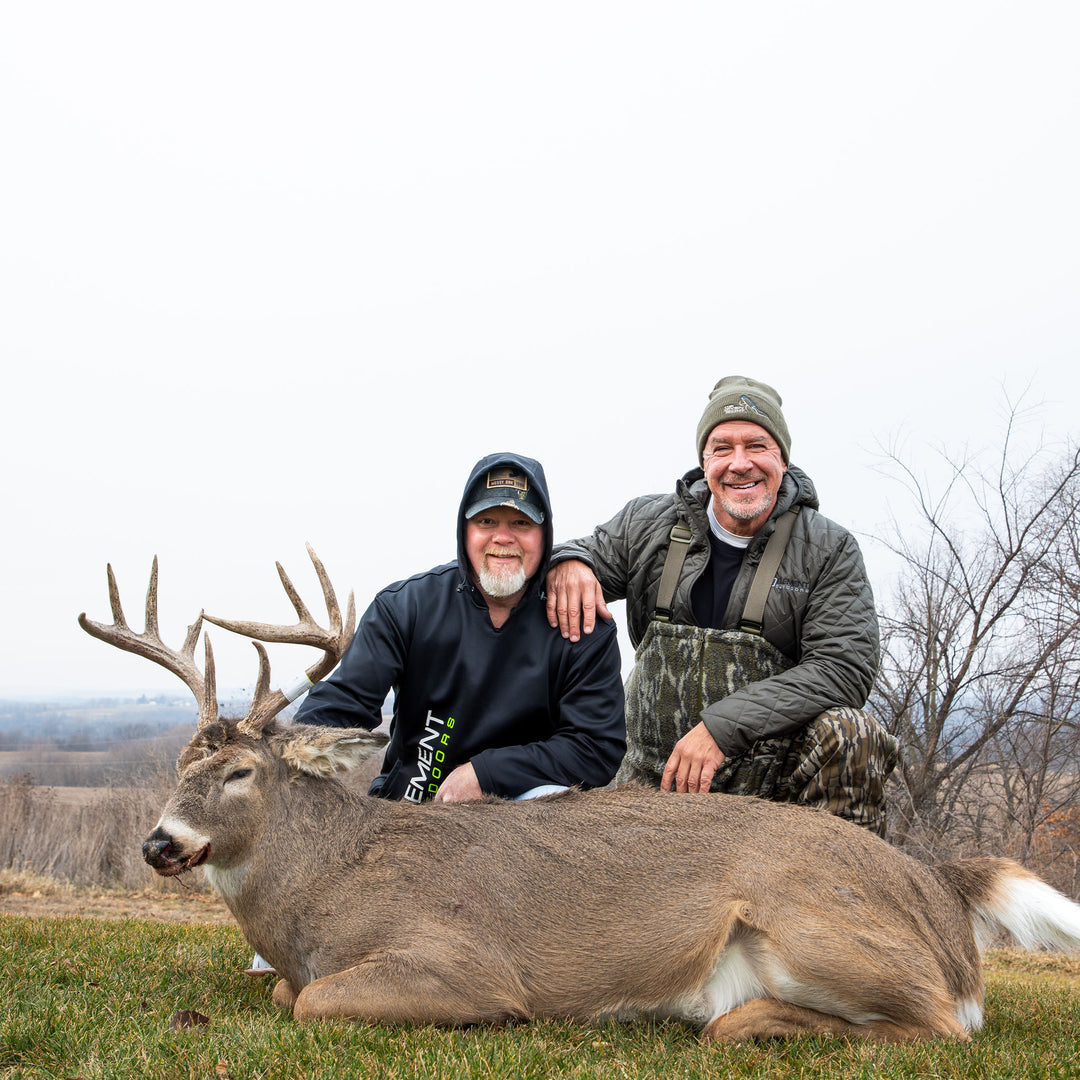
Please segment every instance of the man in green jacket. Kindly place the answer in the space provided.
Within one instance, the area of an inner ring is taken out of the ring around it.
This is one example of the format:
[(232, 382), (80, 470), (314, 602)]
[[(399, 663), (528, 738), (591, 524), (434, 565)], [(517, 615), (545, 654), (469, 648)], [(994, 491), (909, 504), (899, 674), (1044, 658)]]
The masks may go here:
[(852, 534), (820, 514), (811, 478), (790, 463), (790, 437), (776, 390), (745, 376), (727, 376), (717, 383), (697, 427), (697, 455), (702, 464), (678, 480), (674, 494), (645, 496), (632, 501), (590, 536), (556, 547), (547, 579), (548, 619), (572, 641), (593, 630), (596, 616), (610, 618), (606, 602), (624, 598), (637, 661), (626, 687), (627, 751), (617, 780), (637, 780), (681, 792), (723, 791), (818, 806), (884, 835), (884, 784), (897, 759), (897, 740), (863, 709), (878, 667), (879, 635), (872, 593), (859, 548)]

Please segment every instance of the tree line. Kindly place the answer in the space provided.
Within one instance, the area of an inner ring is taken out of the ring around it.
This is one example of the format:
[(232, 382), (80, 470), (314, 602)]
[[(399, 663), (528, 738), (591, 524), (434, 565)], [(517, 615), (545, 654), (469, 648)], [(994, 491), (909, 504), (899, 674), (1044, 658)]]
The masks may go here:
[(879, 600), (882, 628), (882, 661), (870, 708), (902, 742), (902, 758), (890, 786), (890, 841), (933, 859), (985, 848), (1014, 855), (1075, 896), (1080, 886), (1080, 447), (1025, 442), (1022, 411), (1009, 405), (1001, 447), (993, 454), (969, 454), (942, 447), (936, 488), (895, 452), (885, 453), (882, 468), (905, 492), (903, 513), (894, 516), (890, 534), (880, 539), (899, 567), (892, 595)]
[(136, 703), (110, 700), (82, 703), (75, 705), (0, 701), (0, 753), (46, 748), (76, 752), (101, 751), (127, 742), (157, 738), (164, 732), (182, 724), (194, 725), (198, 713), (190, 702)]

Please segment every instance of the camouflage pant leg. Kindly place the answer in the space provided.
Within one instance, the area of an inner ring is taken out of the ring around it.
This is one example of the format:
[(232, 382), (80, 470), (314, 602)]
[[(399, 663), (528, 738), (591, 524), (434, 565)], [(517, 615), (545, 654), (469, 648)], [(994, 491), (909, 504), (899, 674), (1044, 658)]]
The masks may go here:
[(853, 708), (834, 708), (821, 714), (807, 727), (808, 739), (804, 745), (802, 758), (791, 777), (790, 801), (811, 806), (819, 806), (838, 816), (865, 827), (881, 836), (885, 835), (885, 784), (899, 757), (899, 741), (884, 729), (870, 714)]
[(883, 836), (885, 831), (885, 783), (898, 759), (898, 742), (870, 714), (847, 706), (826, 710), (794, 735), (759, 741), (740, 757), (725, 761), (711, 785), (713, 791), (749, 795), (819, 807)]

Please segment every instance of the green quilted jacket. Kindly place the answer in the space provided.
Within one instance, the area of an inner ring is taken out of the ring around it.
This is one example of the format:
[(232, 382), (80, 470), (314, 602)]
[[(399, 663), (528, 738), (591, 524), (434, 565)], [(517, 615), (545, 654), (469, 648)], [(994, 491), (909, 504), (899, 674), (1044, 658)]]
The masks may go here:
[[(752, 684), (705, 708), (700, 716), (727, 757), (744, 753), (755, 740), (791, 733), (828, 708), (839, 706), (864, 707), (879, 661), (879, 630), (872, 592), (858, 544), (851, 533), (819, 513), (815, 486), (805, 473), (792, 465), (782, 480), (774, 513), (749, 545), (720, 629), (737, 629), (753, 576), (778, 515), (797, 503), (801, 508), (764, 610), (764, 637), (795, 665), (783, 673)], [(691, 588), (706, 567), (710, 555), (706, 509), (710, 495), (702, 470), (696, 467), (678, 481), (674, 494), (647, 495), (633, 500), (590, 536), (555, 547), (551, 565), (573, 557), (583, 560), (595, 571), (608, 602), (625, 598), (631, 639), (636, 648), (651, 620), (672, 526), (681, 519), (693, 533), (673, 603), (672, 622), (696, 625), (691, 605)]]

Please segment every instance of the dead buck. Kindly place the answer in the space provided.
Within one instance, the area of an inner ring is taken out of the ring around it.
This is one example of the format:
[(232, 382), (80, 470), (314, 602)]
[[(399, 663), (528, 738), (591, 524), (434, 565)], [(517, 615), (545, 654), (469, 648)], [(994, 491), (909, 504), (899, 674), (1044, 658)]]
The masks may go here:
[[(927, 867), (862, 829), (819, 811), (726, 795), (675, 795), (634, 788), (561, 794), (529, 802), (492, 801), (446, 805), (393, 803), (356, 794), (331, 777), (378, 751), (386, 739), (366, 731), (286, 724), (274, 720), (287, 695), (269, 690), (269, 664), (261, 644), (258, 686), (250, 713), (238, 722), (217, 719), (212, 658), (207, 641), (205, 671), (200, 674), (193, 656), (203, 615), (191, 626), (180, 653), (164, 647), (157, 632), (155, 559), (142, 635), (127, 628), (110, 568), (111, 627), (79, 617), (83, 629), (107, 642), (147, 657), (183, 678), (200, 704), (199, 730), (178, 760), (179, 783), (142, 852), (160, 875), (177, 875), (202, 864), (253, 948), (281, 974), (273, 999), (299, 1018), (358, 1018), (372, 1022), (461, 1024), (531, 1017), (602, 1018), (673, 1017), (701, 1025), (708, 1038), (735, 1039), (817, 1032), (893, 1041), (944, 1035), (966, 1040), (984, 1018), (980, 946), (1001, 928), (1026, 948), (1080, 949), (1080, 908), (1014, 862), (986, 857)], [(325, 655), (308, 673), (313, 681), (329, 672), (351, 639), (352, 602), (344, 625), (327, 574), (309, 547), (325, 595), (331, 629), (318, 627), (278, 566), (300, 620), (293, 628), (205, 618), (254, 639), (315, 644)]]

